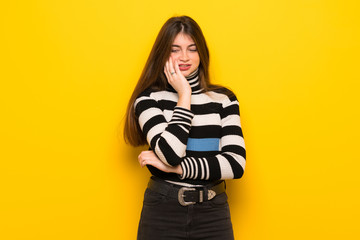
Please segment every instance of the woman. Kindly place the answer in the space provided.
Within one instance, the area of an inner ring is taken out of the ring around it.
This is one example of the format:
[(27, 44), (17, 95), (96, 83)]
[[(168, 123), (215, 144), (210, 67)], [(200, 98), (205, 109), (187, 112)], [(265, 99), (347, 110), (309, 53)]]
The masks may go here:
[(245, 165), (245, 147), (240, 123), (239, 104), (234, 94), (226, 88), (210, 84), (209, 77), (209, 52), (201, 29), (194, 20), (186, 16), (170, 18), (163, 26), (159, 33), (128, 105), (124, 134), (125, 140), (133, 146), (149, 144), (149, 150), (141, 152), (138, 158), (141, 167), (147, 166), (152, 175), (145, 193), (137, 239), (234, 239), (226, 193), (224, 179), (234, 179), (242, 177)]

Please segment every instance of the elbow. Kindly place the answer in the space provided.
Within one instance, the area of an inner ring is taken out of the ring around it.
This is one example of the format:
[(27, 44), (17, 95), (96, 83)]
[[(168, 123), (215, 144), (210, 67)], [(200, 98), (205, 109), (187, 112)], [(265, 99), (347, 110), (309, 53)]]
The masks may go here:
[(245, 159), (241, 157), (238, 160), (237, 158), (237, 163), (233, 168), (234, 179), (239, 179), (243, 177), (245, 168)]
[(155, 143), (154, 149), (157, 155), (162, 162), (169, 166), (176, 166), (180, 164), (182, 160), (186, 153), (186, 145), (183, 149), (182, 147), (178, 148), (172, 147), (165, 139), (161, 138)]
[(246, 161), (245, 158), (245, 152), (233, 152), (231, 153), (227, 153), (226, 156), (231, 166), (232, 170), (232, 178), (234, 179), (238, 179), (243, 177), (244, 173)]
[(238, 179), (243, 177), (245, 169), (246, 161), (246, 151), (244, 147), (243, 149), (239, 154), (237, 158), (237, 161), (239, 166), (237, 170), (236, 178), (233, 179)]
[(240, 167), (237, 171), (234, 171), (234, 179), (239, 179), (243, 177), (244, 173), (244, 168)]

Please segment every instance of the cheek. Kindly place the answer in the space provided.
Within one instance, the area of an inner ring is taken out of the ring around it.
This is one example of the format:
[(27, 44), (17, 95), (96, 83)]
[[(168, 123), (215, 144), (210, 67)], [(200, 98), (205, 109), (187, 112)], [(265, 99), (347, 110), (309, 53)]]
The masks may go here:
[(200, 64), (200, 60), (199, 55), (198, 55), (194, 57), (193, 62), (197, 64), (198, 66)]
[(179, 58), (179, 54), (177, 53), (171, 53), (170, 55), (173, 59), (174, 60)]
[(200, 62), (200, 58), (198, 53), (196, 53), (195, 55), (194, 53), (193, 60), (195, 62)]

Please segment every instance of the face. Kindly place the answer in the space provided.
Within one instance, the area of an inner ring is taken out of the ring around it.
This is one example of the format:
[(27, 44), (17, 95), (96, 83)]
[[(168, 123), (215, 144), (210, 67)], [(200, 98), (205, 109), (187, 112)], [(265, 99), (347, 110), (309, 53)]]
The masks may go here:
[(179, 33), (175, 38), (171, 48), (171, 55), (170, 55), (174, 62), (175, 64), (175, 60), (177, 60), (179, 65), (179, 68), (182, 73), (185, 77), (196, 70), (198, 67), (200, 63), (200, 59), (195, 42), (193, 40), (189, 35), (183, 33)]

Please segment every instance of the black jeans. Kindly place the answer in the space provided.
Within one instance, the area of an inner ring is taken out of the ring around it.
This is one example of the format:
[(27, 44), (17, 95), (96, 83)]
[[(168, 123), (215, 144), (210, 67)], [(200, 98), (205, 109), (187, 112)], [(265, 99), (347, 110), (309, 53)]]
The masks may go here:
[(232, 240), (234, 239), (229, 207), (227, 200), (227, 196), (225, 192), (220, 194), (209, 201), (187, 206), (183, 206), (179, 204), (177, 199), (170, 198), (153, 191), (147, 188), (145, 192), (142, 212), (138, 230), (137, 240), (173, 240), (177, 239), (188, 240), (202, 239), (211, 240)]

